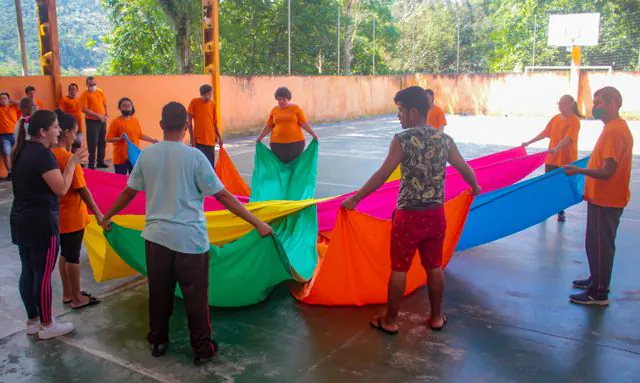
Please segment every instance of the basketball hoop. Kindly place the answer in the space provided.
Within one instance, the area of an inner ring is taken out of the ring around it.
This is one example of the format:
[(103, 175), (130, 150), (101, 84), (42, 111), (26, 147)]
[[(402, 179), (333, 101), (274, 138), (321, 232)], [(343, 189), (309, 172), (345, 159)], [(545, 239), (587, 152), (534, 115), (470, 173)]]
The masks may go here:
[(598, 45), (599, 39), (599, 29), (600, 13), (587, 13), (583, 14), (549, 15), (549, 23), (548, 46), (570, 47), (583, 46), (594, 46)]

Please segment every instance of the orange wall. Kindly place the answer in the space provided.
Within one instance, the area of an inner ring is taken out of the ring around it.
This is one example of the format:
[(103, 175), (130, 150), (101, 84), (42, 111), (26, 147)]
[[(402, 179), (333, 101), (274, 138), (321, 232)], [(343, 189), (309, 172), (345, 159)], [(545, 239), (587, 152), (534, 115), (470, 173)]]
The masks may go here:
[[(325, 76), (250, 76), (240, 77), (222, 76), (221, 81), (221, 110), (223, 134), (227, 136), (253, 133), (262, 127), (275, 103), (273, 95), (277, 87), (286, 86), (292, 91), (293, 101), (301, 106), (312, 122), (336, 121), (394, 112), (393, 96), (402, 86), (417, 85), (433, 88), (436, 93), (436, 103), (444, 108), (447, 113), (499, 115), (548, 116), (556, 112), (558, 98), (569, 90), (569, 72), (539, 72), (528, 75), (520, 74), (412, 75), (347, 77)], [(191, 99), (199, 96), (198, 87), (211, 81), (209, 75), (175, 75), (171, 76), (105, 76), (97, 78), (98, 86), (106, 92), (111, 119), (118, 115), (117, 102), (123, 96), (131, 97), (136, 107), (136, 114), (146, 134), (159, 138), (163, 135), (158, 124), (162, 106), (170, 101), (178, 101), (187, 106)], [(640, 118), (640, 76), (640, 72), (619, 72), (609, 76), (605, 73), (583, 72), (580, 81), (580, 105), (583, 111), (590, 113), (593, 91), (608, 85), (617, 86), (625, 99), (621, 113), (628, 118)], [(52, 80), (49, 76), (0, 77), (0, 91), (8, 91), (16, 101), (24, 96), (24, 86), (33, 85), (37, 90), (37, 97), (49, 108), (54, 108)], [(63, 77), (63, 92), (70, 82), (76, 82), (84, 89), (85, 77)], [(0, 177), (5, 172), (0, 168)]]

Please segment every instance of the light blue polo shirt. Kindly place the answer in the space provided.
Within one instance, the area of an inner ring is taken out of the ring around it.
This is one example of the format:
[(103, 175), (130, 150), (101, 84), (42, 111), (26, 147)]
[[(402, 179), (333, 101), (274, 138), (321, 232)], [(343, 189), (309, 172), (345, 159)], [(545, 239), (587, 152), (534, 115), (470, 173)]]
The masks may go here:
[(213, 195), (225, 189), (206, 157), (198, 150), (180, 142), (164, 141), (147, 147), (141, 154), (128, 180), (127, 186), (138, 191), (146, 191), (146, 223), (142, 236), (147, 240), (178, 252), (190, 254), (201, 254), (207, 252), (210, 247), (203, 205), (205, 196)]

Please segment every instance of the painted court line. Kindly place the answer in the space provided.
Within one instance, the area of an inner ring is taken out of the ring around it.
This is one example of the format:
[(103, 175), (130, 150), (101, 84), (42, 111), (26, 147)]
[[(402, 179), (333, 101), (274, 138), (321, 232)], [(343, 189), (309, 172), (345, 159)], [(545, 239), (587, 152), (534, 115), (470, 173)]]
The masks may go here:
[[(337, 187), (357, 189), (361, 187), (361, 185), (344, 184), (336, 183), (323, 182), (317, 181), (316, 184), (319, 185), (332, 186)], [(240, 173), (241, 177), (246, 177), (250, 179), (253, 175), (245, 173)]]
[(163, 383), (169, 383), (180, 382), (180, 381), (162, 374), (149, 370), (139, 365), (139, 363), (132, 363), (126, 360), (106, 352), (94, 349), (82, 343), (65, 336), (56, 338), (60, 341), (68, 345), (95, 356), (139, 374)]

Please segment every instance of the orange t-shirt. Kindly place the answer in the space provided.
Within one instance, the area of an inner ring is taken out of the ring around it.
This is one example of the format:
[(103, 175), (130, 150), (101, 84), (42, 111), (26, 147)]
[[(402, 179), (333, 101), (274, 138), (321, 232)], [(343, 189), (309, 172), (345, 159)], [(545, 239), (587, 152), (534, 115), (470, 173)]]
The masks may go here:
[(434, 104), (428, 111), (427, 120), (427, 125), (433, 128), (438, 129), (443, 129), (447, 124), (444, 112), (441, 108)]
[(76, 121), (78, 125), (78, 132), (84, 132), (84, 116), (82, 111), (82, 107), (78, 98), (72, 98), (65, 96), (59, 101), (59, 109), (73, 116)]
[(284, 108), (277, 106), (272, 109), (267, 124), (268, 126), (273, 127), (271, 134), (270, 142), (275, 143), (289, 143), (303, 141), (305, 140), (301, 126), (303, 123), (307, 123), (307, 119), (303, 111), (298, 105), (291, 104)]
[(578, 155), (578, 138), (580, 126), (580, 120), (575, 114), (565, 119), (560, 113), (551, 119), (544, 130), (545, 137), (550, 138), (549, 149), (554, 148), (567, 136), (571, 141), (562, 148), (559, 152), (554, 155), (549, 153), (544, 164), (560, 167), (571, 163), (577, 161)]
[[(129, 119), (121, 116), (112, 121), (109, 127), (106, 138), (118, 138), (124, 133), (126, 133), (129, 140), (137, 146), (139, 146), (140, 139), (142, 135), (141, 125), (134, 115)], [(122, 141), (113, 143), (113, 163), (116, 165), (123, 165), (128, 159), (128, 145), (126, 141)]]
[(13, 134), (18, 120), (20, 115), (19, 110), (15, 105), (10, 105), (6, 106), (0, 106), (0, 134)]
[(194, 122), (194, 128), (193, 126), (196, 144), (211, 146), (215, 146), (216, 142), (215, 126), (216, 122), (216, 106), (214, 101), (205, 102), (200, 98), (193, 98), (189, 105), (188, 112)]
[[(84, 229), (90, 222), (86, 205), (77, 190), (86, 187), (86, 183), (83, 171), (80, 165), (78, 164), (74, 173), (72, 184), (68, 192), (60, 199), (59, 222), (61, 234), (73, 233)], [(58, 147), (51, 149), (59, 165), (60, 171), (64, 173), (65, 168), (72, 154), (63, 148)]]
[(603, 207), (622, 208), (626, 207), (630, 199), (630, 184), (632, 160), (633, 137), (626, 122), (622, 118), (618, 118), (605, 125), (593, 151), (587, 169), (598, 169), (603, 167), (606, 159), (613, 159), (617, 164), (617, 170), (609, 180), (600, 180), (590, 177), (585, 177), (584, 199), (596, 205)]
[[(81, 107), (88, 109), (93, 112), (102, 115), (106, 114), (105, 104), (106, 98), (102, 90), (98, 89), (94, 92), (84, 91), (80, 98), (80, 103)], [(92, 120), (99, 120), (92, 116), (86, 115), (86, 118)]]

